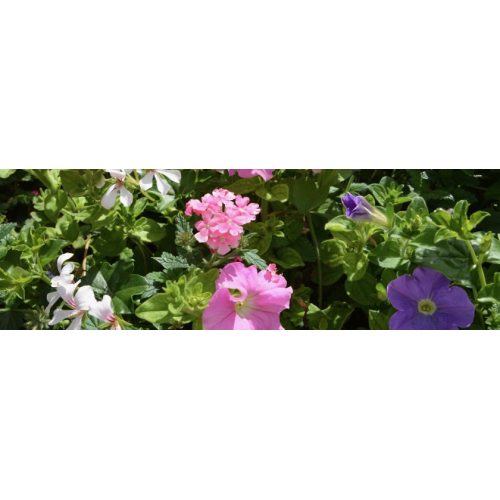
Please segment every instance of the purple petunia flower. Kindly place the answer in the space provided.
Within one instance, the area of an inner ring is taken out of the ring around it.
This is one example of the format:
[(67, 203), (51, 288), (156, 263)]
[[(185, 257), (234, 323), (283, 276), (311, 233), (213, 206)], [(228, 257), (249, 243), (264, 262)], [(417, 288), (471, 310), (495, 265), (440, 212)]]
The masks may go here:
[(349, 193), (348, 193), (342, 198), (342, 202), (347, 209), (346, 216), (353, 221), (362, 222), (371, 222), (386, 226), (389, 224), (386, 216), (378, 210), (372, 206), (368, 202), (364, 197), (360, 196), (356, 197)]
[(390, 302), (398, 311), (392, 317), (390, 323), (390, 330), (456, 330), (469, 327), (473, 322), (475, 314), (475, 308), (464, 290), (456, 286), (450, 287), (451, 282), (442, 273), (421, 267), (414, 271), (413, 276), (407, 275), (400, 277), (389, 284), (387, 292)]

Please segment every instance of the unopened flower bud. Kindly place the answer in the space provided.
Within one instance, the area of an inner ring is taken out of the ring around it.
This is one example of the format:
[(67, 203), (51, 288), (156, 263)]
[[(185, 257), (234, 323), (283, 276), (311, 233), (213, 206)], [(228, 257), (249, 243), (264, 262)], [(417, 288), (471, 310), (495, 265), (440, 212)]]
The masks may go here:
[(347, 209), (346, 214), (349, 219), (358, 222), (369, 222), (378, 224), (382, 226), (390, 226), (387, 217), (377, 209), (371, 206), (365, 198), (361, 196), (356, 197), (349, 193), (347, 193), (345, 197), (342, 198), (342, 202)]

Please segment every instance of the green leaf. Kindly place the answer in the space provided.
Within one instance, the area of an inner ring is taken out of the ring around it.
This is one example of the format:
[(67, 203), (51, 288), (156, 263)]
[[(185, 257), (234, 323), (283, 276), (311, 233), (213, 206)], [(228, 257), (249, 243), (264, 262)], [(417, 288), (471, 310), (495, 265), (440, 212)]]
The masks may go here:
[(440, 227), (449, 229), (451, 228), (452, 218), (453, 218), (451, 214), (441, 209), (438, 210), (430, 214), (430, 218), (432, 219), (434, 223)]
[(60, 186), (60, 169), (24, 169), (34, 177), (41, 181), (44, 185), (53, 191), (54, 193), (57, 192)]
[(184, 233), (193, 234), (193, 230), (186, 216), (185, 216), (181, 213), (180, 213), (176, 216), (175, 221), (175, 223), (177, 235), (180, 233)]
[(254, 265), (260, 270), (265, 270), (268, 266), (265, 260), (260, 257), (256, 249), (252, 249), (250, 250), (243, 250), (242, 256), (242, 260), (249, 265)]
[(64, 190), (58, 190), (56, 194), (50, 192), (45, 194), (44, 203), (44, 211), (48, 218), (53, 222), (57, 222), (60, 213), (63, 208), (65, 208), (68, 202), (68, 196)]
[(228, 187), (227, 189), (231, 191), (236, 194), (240, 194), (240, 195), (252, 193), (256, 191), (259, 187), (263, 185), (263, 181), (259, 176), (251, 178), (245, 179), (240, 179)]
[(80, 234), (79, 226), (76, 222), (67, 220), (59, 220), (56, 227), (59, 229), (62, 235), (67, 241), (72, 243), (77, 240)]
[(500, 303), (500, 273), (495, 273), (494, 279), (494, 283), (490, 284), (483, 288), (481, 290), (478, 295), (478, 302), (483, 303)]
[(0, 240), (2, 240), (7, 237), (11, 235), (16, 225), (15, 223), (9, 223), (7, 224), (1, 224), (0, 227)]
[(288, 201), (289, 195), (289, 189), (288, 185), (284, 184), (280, 184), (269, 187), (265, 185), (260, 188), (256, 190), (256, 195), (265, 200), (271, 202), (275, 201), (284, 202)]
[(299, 213), (306, 214), (324, 203), (328, 197), (329, 191), (329, 187), (325, 185), (325, 186), (318, 187), (316, 181), (311, 178), (307, 179), (303, 178), (296, 181), (293, 188), (293, 201)]
[(371, 330), (390, 330), (390, 318), (387, 314), (377, 311), (369, 310), (369, 322)]
[(401, 269), (407, 266), (410, 261), (402, 256), (402, 249), (399, 242), (394, 240), (390, 240), (382, 243), (371, 251), (369, 255), (371, 262), (372, 262), (383, 268), (394, 269)]
[(438, 243), (445, 240), (453, 238), (456, 238), (460, 235), (456, 232), (446, 228), (441, 228), (435, 235), (435, 243)]
[(63, 188), (70, 197), (78, 197), (83, 196), (88, 193), (89, 189), (97, 186), (103, 175), (103, 171), (98, 169), (64, 169), (60, 171), (60, 176)]
[(115, 307), (115, 312), (122, 314), (129, 314), (133, 313), (134, 306), (132, 298), (137, 295), (142, 295), (149, 287), (148, 281), (145, 277), (137, 275), (131, 275), (129, 279), (120, 289), (113, 298), (113, 303)]
[(475, 213), (471, 215), (470, 220), (468, 226), (468, 230), (472, 230), (476, 228), (485, 218), (492, 216), (489, 213), (480, 211)]
[(297, 252), (300, 256), (303, 261), (308, 263), (313, 262), (317, 262), (317, 253), (315, 248), (308, 238), (304, 237), (298, 239), (292, 243), (291, 248)]
[(112, 265), (107, 262), (104, 263), (100, 266), (95, 266), (91, 268), (86, 277), (82, 278), (82, 286), (87, 285), (92, 286), (97, 295), (109, 295), (113, 297), (116, 293), (123, 289), (128, 282), (132, 274), (134, 267), (134, 263), (131, 261), (118, 261)]
[(4, 331), (11, 330), (19, 330), (23, 329), (24, 317), (22, 313), (15, 311), (10, 311), (0, 314), (0, 330)]
[(9, 177), (16, 172), (16, 169), (0, 169), (0, 179), (5, 179)]
[(171, 302), (169, 294), (164, 293), (162, 294), (158, 294), (153, 297), (140, 306), (136, 311), (136, 316), (145, 321), (155, 324), (161, 324), (168, 323), (172, 317), (172, 313), (169, 309), (170, 302)]
[(347, 248), (345, 243), (338, 240), (333, 239), (329, 240), (326, 240), (321, 243), (320, 248), (321, 260), (328, 266), (333, 268), (338, 266), (343, 265)]
[[(471, 267), (471, 261), (467, 246), (464, 242), (456, 240), (445, 240), (431, 245), (423, 239), (416, 238), (411, 245), (418, 244), (412, 258), (413, 262), (424, 267), (435, 270), (444, 274), (448, 279), (457, 281), (461, 285), (470, 287), (472, 284), (470, 271)], [(426, 234), (426, 239), (430, 234), (434, 240), (433, 230)]]
[(498, 239), (494, 238), (492, 240), (492, 244), (488, 254), (485, 261), (491, 264), (500, 264), (500, 242)]
[(143, 217), (137, 221), (132, 231), (133, 236), (138, 237), (142, 242), (152, 243), (160, 241), (166, 237), (166, 232), (165, 228), (161, 226), (154, 220)]
[(357, 224), (349, 219), (345, 216), (338, 216), (325, 225), (325, 229), (335, 233), (344, 232), (351, 232), (357, 230)]
[(179, 256), (175, 256), (166, 252), (164, 252), (160, 257), (156, 257), (153, 259), (161, 264), (163, 268), (167, 270), (180, 269), (187, 269), (191, 266), (184, 257)]
[(341, 330), (344, 325), (352, 314), (354, 310), (350, 305), (344, 302), (336, 301), (326, 309), (322, 311), (315, 305), (311, 304), (307, 317), (309, 322), (310, 329), (315, 330)]
[(374, 306), (380, 303), (379, 295), (376, 287), (378, 283), (374, 277), (368, 274), (366, 274), (362, 280), (352, 282), (348, 281), (346, 283), (346, 292), (351, 299), (360, 304), (366, 306)]
[(369, 186), (369, 190), (370, 190), (377, 201), (380, 205), (385, 206), (386, 202), (388, 198), (388, 194), (387, 190), (383, 185), (379, 184), (373, 184)]
[(68, 245), (66, 240), (57, 239), (55, 240), (51, 240), (44, 244), (40, 249), (38, 253), (41, 266), (45, 267), (59, 257), (62, 249)]
[(126, 247), (127, 238), (123, 231), (119, 228), (103, 228), (99, 236), (93, 241), (92, 246), (97, 252), (106, 257), (116, 257), (121, 254)]
[(428, 216), (429, 215), (429, 211), (427, 205), (425, 201), (422, 197), (415, 197), (409, 205), (407, 210), (413, 210), (416, 214), (422, 218), (424, 218)]
[(467, 230), (467, 223), (468, 219), (467, 217), (468, 211), (470, 204), (465, 200), (461, 200), (455, 205), (453, 218), (454, 218), (457, 224), (459, 229)]
[(361, 280), (365, 275), (368, 268), (369, 262), (368, 255), (364, 253), (353, 253), (355, 252), (346, 254), (344, 261), (344, 271), (347, 276), (348, 281), (354, 281)]
[(305, 264), (300, 256), (296, 251), (291, 248), (286, 248), (278, 250), (277, 255), (274, 259), (273, 257), (274, 262), (279, 265), (285, 269), (291, 269), (305, 266)]

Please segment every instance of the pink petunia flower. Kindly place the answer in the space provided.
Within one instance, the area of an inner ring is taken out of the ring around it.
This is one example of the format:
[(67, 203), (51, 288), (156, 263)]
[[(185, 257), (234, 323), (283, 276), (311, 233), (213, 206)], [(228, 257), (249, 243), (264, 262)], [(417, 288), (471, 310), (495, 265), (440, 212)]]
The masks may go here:
[(206, 330), (283, 330), (280, 320), (280, 314), (290, 307), (290, 302), (293, 291), (291, 287), (287, 287), (287, 283), (284, 277), (277, 274), (275, 267), (259, 272), (255, 266), (246, 267), (243, 263), (230, 263), (222, 270), (219, 278), (216, 283), (216, 291), (203, 315), (203, 323)]
[(245, 178), (249, 178), (259, 176), (261, 176), (264, 181), (268, 181), (268, 180), (272, 179), (275, 169), (228, 169), (229, 175), (233, 175), (236, 171), (240, 177)]

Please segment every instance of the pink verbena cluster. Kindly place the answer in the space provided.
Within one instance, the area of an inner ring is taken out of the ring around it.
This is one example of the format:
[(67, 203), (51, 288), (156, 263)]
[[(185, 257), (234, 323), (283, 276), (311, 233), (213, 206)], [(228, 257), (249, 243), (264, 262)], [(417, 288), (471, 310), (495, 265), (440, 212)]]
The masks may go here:
[(243, 226), (256, 220), (256, 216), (261, 212), (258, 204), (250, 203), (250, 199), (223, 189), (217, 189), (213, 193), (203, 196), (201, 200), (195, 199), (188, 201), (185, 214), (190, 216), (194, 213), (203, 218), (194, 225), (198, 232), (195, 236), (198, 242), (207, 244), (214, 252), (224, 256), (239, 246), (241, 236), (244, 231)]

